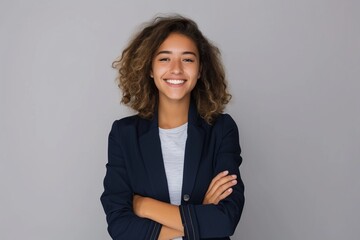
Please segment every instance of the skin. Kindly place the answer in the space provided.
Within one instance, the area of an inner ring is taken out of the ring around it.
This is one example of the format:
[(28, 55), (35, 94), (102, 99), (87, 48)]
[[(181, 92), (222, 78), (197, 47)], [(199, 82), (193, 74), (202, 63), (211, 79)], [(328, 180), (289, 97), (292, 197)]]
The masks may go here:
[[(194, 42), (189, 38), (181, 34), (175, 33), (171, 33), (160, 46), (156, 52), (152, 62), (152, 69), (150, 75), (154, 80), (154, 82), (159, 92), (159, 126), (162, 128), (173, 128), (181, 125), (187, 122), (189, 103), (190, 105), (190, 95), (195, 86), (200, 75), (200, 63), (198, 50)], [(172, 84), (171, 79), (182, 83), (180, 84)]]
[[(184, 35), (177, 33), (172, 33), (164, 41), (156, 52), (152, 62), (152, 69), (150, 74), (159, 92), (159, 108), (158, 113), (159, 127), (164, 128), (174, 128), (180, 126), (188, 121), (188, 112), (190, 103), (191, 93), (200, 77), (200, 63), (198, 50), (195, 43), (191, 39)], [(160, 232), (159, 239), (169, 239), (184, 236), (184, 231), (178, 206), (163, 202), (147, 197), (135, 195), (133, 199), (133, 210), (136, 215), (143, 218), (147, 218), (162, 224), (162, 228)], [(236, 175), (230, 175), (228, 171), (224, 171), (215, 176), (210, 184), (204, 197), (203, 204), (217, 204), (232, 193), (232, 186), (237, 185)]]

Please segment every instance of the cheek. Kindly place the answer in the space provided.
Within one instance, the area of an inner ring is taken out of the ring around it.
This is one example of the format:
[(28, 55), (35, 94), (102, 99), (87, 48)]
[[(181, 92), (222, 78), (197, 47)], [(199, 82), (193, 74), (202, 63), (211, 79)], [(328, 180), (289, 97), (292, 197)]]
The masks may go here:
[(196, 78), (192, 83), (192, 84), (190, 88), (192, 91), (194, 89), (198, 81)]
[(159, 77), (160, 77), (166, 73), (166, 68), (162, 66), (154, 66), (152, 70), (153, 75)]
[(157, 85), (158, 86), (161, 80), (160, 77), (155, 74), (153, 78), (153, 80), (156, 86)]
[(196, 78), (198, 79), (200, 77), (200, 73), (201, 69), (200, 66), (195, 66), (197, 67), (193, 67), (192, 71), (192, 75)]
[(200, 69), (194, 69), (194, 71), (192, 73), (192, 77), (196, 79), (199, 79), (201, 75), (200, 73)]

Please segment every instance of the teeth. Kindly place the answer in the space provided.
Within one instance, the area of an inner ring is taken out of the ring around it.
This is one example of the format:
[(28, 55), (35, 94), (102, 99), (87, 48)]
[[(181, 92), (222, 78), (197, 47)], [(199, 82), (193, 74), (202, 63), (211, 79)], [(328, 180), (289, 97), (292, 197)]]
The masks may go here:
[(182, 84), (186, 81), (182, 80), (174, 79), (168, 79), (170, 80), (166, 80), (166, 82), (172, 84), (177, 85)]

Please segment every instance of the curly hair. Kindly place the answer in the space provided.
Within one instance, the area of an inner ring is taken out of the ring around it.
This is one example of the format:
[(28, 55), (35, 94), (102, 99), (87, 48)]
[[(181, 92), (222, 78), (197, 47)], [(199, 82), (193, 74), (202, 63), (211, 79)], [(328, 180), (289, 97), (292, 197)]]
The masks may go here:
[(123, 51), (120, 57), (113, 62), (112, 67), (118, 70), (117, 82), (119, 87), (122, 91), (122, 102), (137, 111), (140, 117), (148, 119), (152, 118), (154, 114), (158, 99), (158, 91), (153, 80), (150, 76), (154, 54), (167, 37), (172, 33), (177, 33), (182, 34), (192, 39), (198, 48), (200, 60), (200, 77), (191, 93), (193, 101), (195, 102), (199, 115), (209, 124), (213, 123), (218, 115), (222, 113), (231, 96), (227, 90), (227, 83), (219, 49), (215, 46), (203, 35), (194, 21), (179, 15), (174, 16), (156, 17), (151, 22), (147, 23), (143, 29), (133, 37), (129, 44)]

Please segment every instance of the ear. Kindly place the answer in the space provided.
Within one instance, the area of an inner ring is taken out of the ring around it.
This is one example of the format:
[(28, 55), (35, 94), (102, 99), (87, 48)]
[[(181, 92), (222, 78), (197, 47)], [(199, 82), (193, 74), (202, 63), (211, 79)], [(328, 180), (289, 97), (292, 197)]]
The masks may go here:
[(154, 77), (153, 74), (152, 70), (150, 70), (150, 77), (153, 78)]

